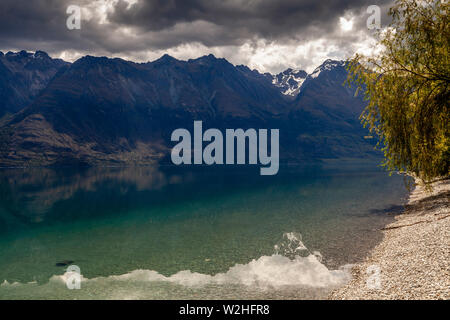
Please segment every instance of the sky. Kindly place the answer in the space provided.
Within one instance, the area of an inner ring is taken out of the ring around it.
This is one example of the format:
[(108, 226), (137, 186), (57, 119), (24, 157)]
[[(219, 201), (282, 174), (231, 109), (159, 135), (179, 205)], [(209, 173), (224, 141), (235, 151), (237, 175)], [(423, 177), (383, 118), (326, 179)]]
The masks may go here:
[[(375, 30), (367, 29), (367, 19), (372, 15), (366, 11), (371, 4), (381, 8), (381, 27), (389, 24), (388, 8), (393, 5), (393, 0), (90, 0), (0, 0), (0, 50), (4, 52), (23, 50), (31, 51), (42, 50), (48, 52), (51, 56), (73, 61), (85, 55), (117, 57), (140, 62), (152, 61), (167, 53), (175, 58), (184, 60), (210, 54), (225, 58), (235, 65), (243, 64), (263, 72), (277, 73), (288, 68), (301, 69), (311, 72), (326, 59), (346, 59), (356, 53), (371, 54), (375, 47)], [(66, 26), (69, 15), (66, 8), (71, 5), (79, 6), (81, 14), (80, 29), (70, 29)]]

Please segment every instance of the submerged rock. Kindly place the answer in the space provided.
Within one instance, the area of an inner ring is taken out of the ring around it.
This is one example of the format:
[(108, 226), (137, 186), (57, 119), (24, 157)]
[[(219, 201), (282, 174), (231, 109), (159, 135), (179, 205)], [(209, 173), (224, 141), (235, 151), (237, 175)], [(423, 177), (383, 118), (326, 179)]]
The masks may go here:
[(57, 267), (61, 267), (70, 265), (70, 264), (74, 263), (74, 261), (68, 260), (63, 260), (65, 261), (58, 262), (55, 264)]

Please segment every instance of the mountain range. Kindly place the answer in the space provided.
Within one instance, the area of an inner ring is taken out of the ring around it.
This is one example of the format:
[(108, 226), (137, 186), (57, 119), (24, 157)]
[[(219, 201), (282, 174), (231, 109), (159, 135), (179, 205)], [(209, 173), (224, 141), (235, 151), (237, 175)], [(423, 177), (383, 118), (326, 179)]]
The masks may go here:
[(347, 77), (346, 62), (327, 60), (310, 74), (300, 70), (288, 69), (276, 75), (258, 72), (243, 65), (235, 66), (224, 59), (210, 55), (184, 61), (165, 55), (153, 62), (137, 63), (117, 58), (85, 56), (72, 63), (52, 58), (42, 50), (31, 53), (21, 51), (0, 53), (0, 166), (35, 165), (78, 165), (148, 163), (167, 161), (171, 146), (170, 135), (175, 128), (191, 128), (194, 120), (203, 120), (204, 127), (225, 128), (280, 128), (280, 157), (285, 161), (326, 158), (374, 156), (373, 142), (364, 138), (367, 132), (360, 124), (359, 116), (365, 105), (361, 97), (355, 95), (355, 90), (343, 85)]

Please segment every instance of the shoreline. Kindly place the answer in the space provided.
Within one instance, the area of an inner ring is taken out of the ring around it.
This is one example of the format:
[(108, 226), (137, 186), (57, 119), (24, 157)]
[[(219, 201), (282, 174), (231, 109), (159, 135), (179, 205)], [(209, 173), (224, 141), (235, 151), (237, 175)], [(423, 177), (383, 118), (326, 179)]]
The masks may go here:
[(333, 291), (328, 298), (333, 300), (386, 299), (450, 299), (450, 179), (434, 182), (432, 194), (428, 192), (421, 186), (417, 185), (415, 189), (410, 193), (408, 202), (403, 212), (395, 217), (395, 221), (382, 228), (383, 238), (381, 242), (373, 248), (363, 262), (355, 264), (351, 269), (352, 279), (349, 283)]

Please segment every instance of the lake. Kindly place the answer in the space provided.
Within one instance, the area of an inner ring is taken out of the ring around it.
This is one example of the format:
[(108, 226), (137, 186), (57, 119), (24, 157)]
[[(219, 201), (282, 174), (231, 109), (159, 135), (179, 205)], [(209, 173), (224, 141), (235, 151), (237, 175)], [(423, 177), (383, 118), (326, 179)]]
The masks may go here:
[[(135, 167), (69, 168), (20, 168), (0, 170), (0, 299), (286, 299), (325, 298), (329, 291), (349, 280), (348, 265), (360, 261), (381, 238), (380, 228), (394, 219), (388, 212), (398, 212), (406, 201), (407, 191), (402, 176), (386, 174), (375, 162), (335, 161), (300, 165), (282, 166), (276, 176), (259, 176), (259, 168), (243, 166), (201, 167), (149, 166)], [(58, 264), (77, 265), (83, 277), (80, 290), (70, 290), (65, 286), (66, 267)]]

